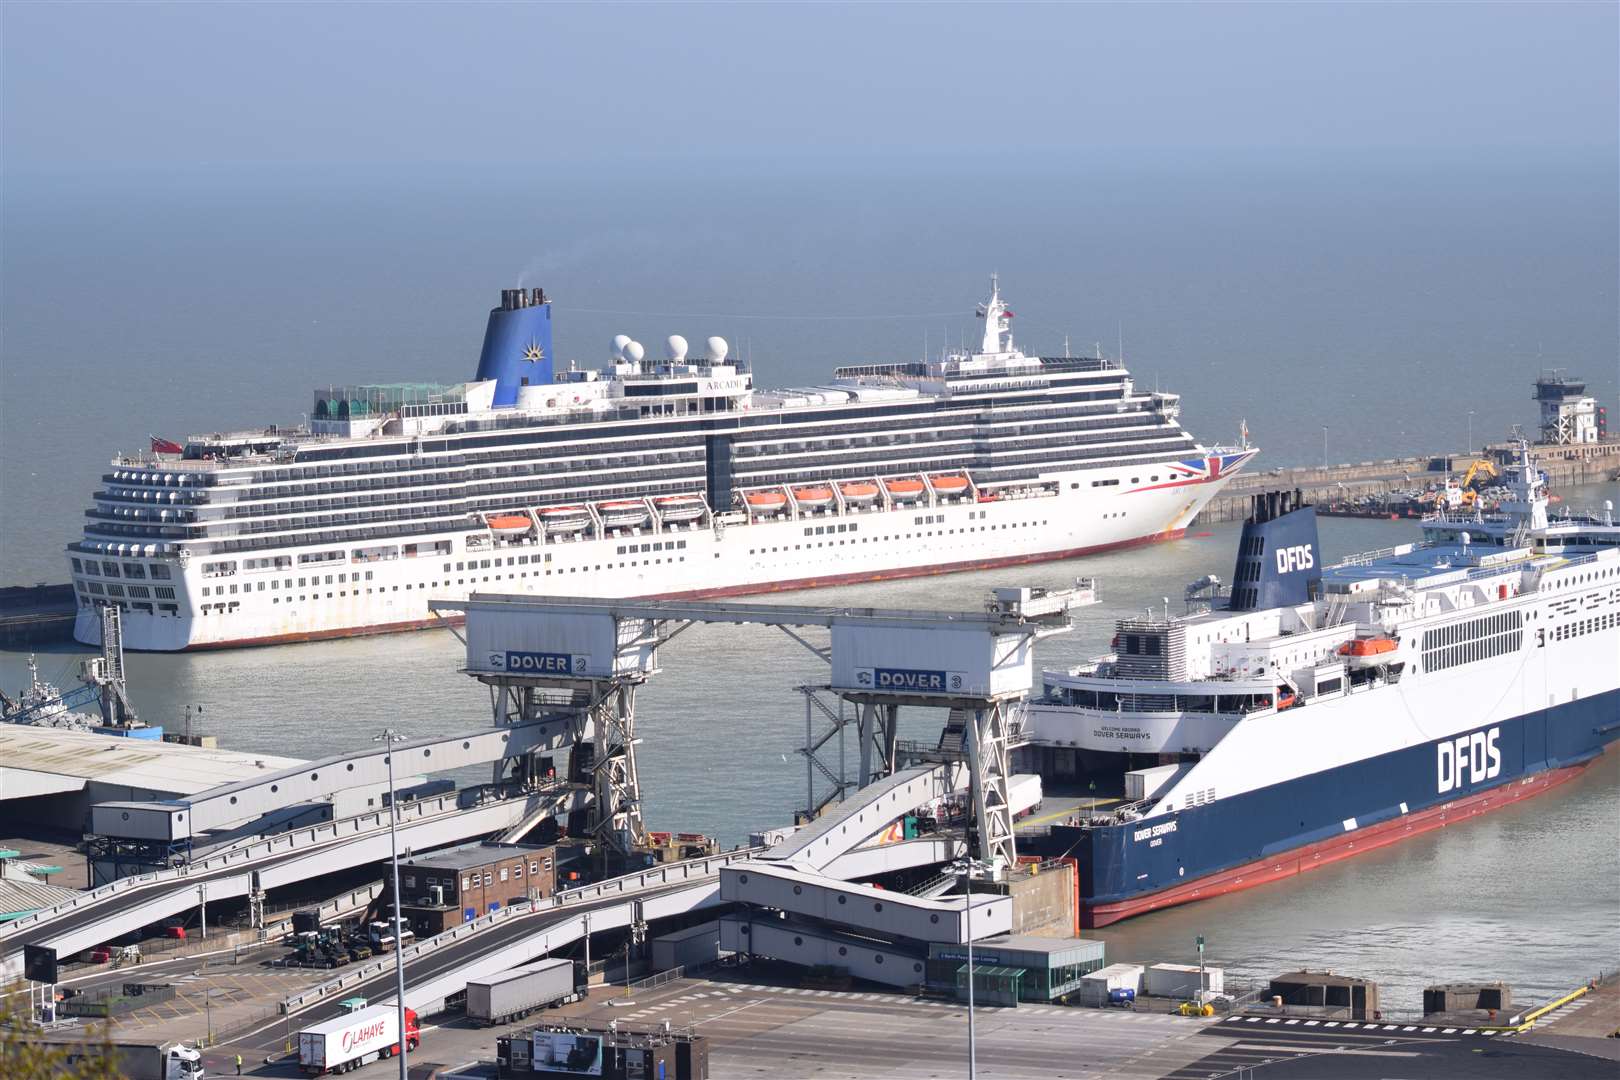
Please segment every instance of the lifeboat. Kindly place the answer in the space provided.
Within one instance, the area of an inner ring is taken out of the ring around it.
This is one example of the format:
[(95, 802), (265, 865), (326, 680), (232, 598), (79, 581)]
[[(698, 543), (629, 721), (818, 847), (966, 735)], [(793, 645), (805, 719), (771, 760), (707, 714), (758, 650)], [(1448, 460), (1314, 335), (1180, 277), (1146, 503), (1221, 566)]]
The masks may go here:
[(908, 503), (921, 498), (924, 493), (924, 488), (921, 480), (909, 478), (884, 480), (884, 486), (890, 496), (895, 502)]
[(1358, 668), (1365, 668), (1388, 664), (1396, 660), (1400, 645), (1397, 640), (1387, 637), (1370, 637), (1354, 639), (1343, 644), (1337, 649), (1337, 654), (1345, 659), (1349, 665)]
[(747, 493), (744, 497), (747, 507), (752, 513), (765, 515), (778, 513), (785, 507), (787, 500), (785, 493), (777, 491), (761, 491)]
[(966, 477), (961, 475), (941, 475), (939, 476), (930, 476), (929, 480), (936, 493), (945, 496), (953, 496), (965, 493), (968, 488), (968, 481)]
[(1276, 708), (1279, 712), (1292, 707), (1298, 702), (1295, 693), (1289, 688), (1284, 686), (1278, 688), (1276, 704)]
[(689, 521), (702, 516), (706, 509), (706, 504), (699, 495), (676, 495), (654, 498), (654, 503), (663, 519), (672, 523)]
[(590, 514), (584, 507), (572, 506), (545, 508), (537, 513), (548, 534), (566, 534), (578, 532), (590, 524)]
[(519, 513), (490, 515), (486, 516), (486, 521), (491, 531), (497, 535), (519, 535), (529, 532), (533, 527), (533, 523), (528, 515)]
[(839, 489), (846, 502), (853, 505), (864, 505), (872, 503), (878, 497), (878, 489), (876, 484), (864, 481), (839, 484)]
[(794, 489), (794, 495), (797, 502), (801, 507), (808, 509), (819, 509), (831, 505), (834, 497), (831, 489), (827, 487), (814, 486)]
[(623, 500), (599, 503), (598, 508), (605, 526), (611, 528), (625, 528), (637, 526), (645, 522), (649, 515), (648, 507), (640, 500)]

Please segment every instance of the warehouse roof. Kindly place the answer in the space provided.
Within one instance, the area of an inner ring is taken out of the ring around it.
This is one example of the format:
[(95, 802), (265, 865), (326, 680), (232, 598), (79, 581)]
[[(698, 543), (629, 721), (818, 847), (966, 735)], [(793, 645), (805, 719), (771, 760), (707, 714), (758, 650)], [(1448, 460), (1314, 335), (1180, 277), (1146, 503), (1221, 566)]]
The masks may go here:
[(402, 861), (402, 865), (425, 869), (449, 870), (456, 871), (484, 866), (496, 861), (535, 852), (550, 851), (550, 845), (530, 845), (475, 841), (464, 844), (412, 856)]
[(226, 783), (298, 764), (298, 759), (85, 732), (0, 723), (0, 799), (81, 790), (92, 782), (130, 788), (134, 798), (160, 798), (197, 793)]

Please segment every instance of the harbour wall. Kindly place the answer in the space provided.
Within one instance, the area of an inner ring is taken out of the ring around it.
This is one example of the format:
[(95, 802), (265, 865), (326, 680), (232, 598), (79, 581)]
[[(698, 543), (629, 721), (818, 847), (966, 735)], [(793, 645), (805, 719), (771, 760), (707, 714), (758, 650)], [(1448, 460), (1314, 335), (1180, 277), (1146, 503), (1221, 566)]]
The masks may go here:
[[(1467, 453), (1448, 453), (1325, 466), (1300, 466), (1241, 474), (1204, 508), (1194, 523), (1204, 525), (1245, 519), (1249, 513), (1250, 496), (1264, 491), (1301, 489), (1310, 502), (1388, 492), (1393, 488), (1420, 487), (1465, 470), (1476, 457)], [(1546, 473), (1553, 488), (1611, 480), (1620, 475), (1620, 440), (1611, 439), (1602, 443), (1577, 446), (1532, 446), (1531, 459)], [(1513, 460), (1517, 445), (1504, 443), (1486, 447), (1486, 458), (1499, 466)]]

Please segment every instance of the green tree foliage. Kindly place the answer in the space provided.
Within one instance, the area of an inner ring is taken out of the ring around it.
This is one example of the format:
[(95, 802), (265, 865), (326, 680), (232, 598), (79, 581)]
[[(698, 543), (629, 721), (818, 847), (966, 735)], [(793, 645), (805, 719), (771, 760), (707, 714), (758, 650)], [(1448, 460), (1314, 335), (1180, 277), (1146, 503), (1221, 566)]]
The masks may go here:
[(76, 1030), (73, 1041), (47, 1039), (31, 1013), (29, 991), (26, 984), (13, 983), (0, 987), (0, 1076), (12, 1080), (124, 1080), (117, 1051), (112, 1042), (110, 1022)]

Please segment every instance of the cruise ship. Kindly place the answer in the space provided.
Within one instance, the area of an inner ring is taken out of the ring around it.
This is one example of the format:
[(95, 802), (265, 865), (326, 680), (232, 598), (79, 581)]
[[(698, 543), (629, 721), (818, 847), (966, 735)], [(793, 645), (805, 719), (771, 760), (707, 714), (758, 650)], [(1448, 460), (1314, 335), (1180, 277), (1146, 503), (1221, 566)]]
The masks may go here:
[(1112, 653), (1067, 671), (1046, 672), (1043, 696), (1026, 709), (1029, 764), (1051, 775), (1101, 776), (1124, 788), (1127, 803), (1053, 831), (1052, 843), (1079, 859), (1082, 925), (1097, 927), (1141, 913), (1276, 881), (1537, 795), (1571, 778), (1620, 736), (1620, 533), (1611, 511), (1548, 519), (1545, 482), (1523, 446), (1505, 475), (1509, 494), (1495, 514), (1433, 514), (1420, 541), (1321, 566), (1313, 509), (1282, 493), (1258, 498), (1240, 539), (1236, 569), (1228, 585), (1211, 576), (1188, 587), (1186, 613), (1157, 609), (1117, 622)]
[(1011, 565), (1175, 538), (1257, 450), (1247, 445), (1203, 446), (1180, 426), (1178, 395), (1139, 389), (1118, 359), (1027, 356), (1013, 344), (1012, 314), (993, 279), (981, 345), (923, 361), (839, 367), (822, 386), (761, 391), (721, 337), (709, 337), (702, 357), (673, 335), (660, 362), (622, 334), (601, 371), (553, 366), (551, 302), (542, 289), (505, 289), (490, 316), (475, 379), (462, 384), (361, 386), (317, 389), (307, 425), (153, 441), (154, 453), (115, 460), (68, 555), (79, 608), (75, 638), (99, 642), (98, 605), (118, 604), (129, 649), (178, 650), (290, 642), (434, 626), (427, 602), (491, 590), (613, 597), (711, 597)]

